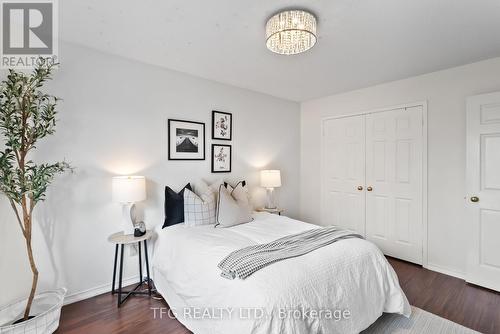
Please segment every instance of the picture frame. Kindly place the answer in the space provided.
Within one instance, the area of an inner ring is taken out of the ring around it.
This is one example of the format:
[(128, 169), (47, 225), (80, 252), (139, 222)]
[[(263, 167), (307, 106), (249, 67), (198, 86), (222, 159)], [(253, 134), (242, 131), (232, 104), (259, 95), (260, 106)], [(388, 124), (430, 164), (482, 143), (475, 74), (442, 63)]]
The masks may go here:
[(218, 140), (222, 140), (231, 141), (232, 139), (232, 113), (224, 112), (213, 110), (212, 113), (212, 139)]
[(205, 160), (205, 123), (185, 120), (173, 119), (168, 119), (168, 160)]
[(212, 156), (212, 170), (211, 168), (212, 173), (227, 173), (231, 172), (232, 164), (232, 146), (225, 144), (212, 144), (212, 148), (211, 152)]

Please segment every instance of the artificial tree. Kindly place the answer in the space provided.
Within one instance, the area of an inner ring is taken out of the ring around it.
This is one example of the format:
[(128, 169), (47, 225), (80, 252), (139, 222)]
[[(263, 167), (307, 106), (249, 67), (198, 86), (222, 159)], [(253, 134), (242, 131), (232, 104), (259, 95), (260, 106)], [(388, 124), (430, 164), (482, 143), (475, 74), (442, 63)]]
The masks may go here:
[(71, 168), (67, 162), (47, 163), (36, 163), (28, 157), (41, 139), (55, 132), (56, 122), (56, 106), (59, 98), (42, 92), (41, 90), (46, 81), (50, 80), (54, 65), (40, 59), (37, 66), (31, 73), (9, 70), (7, 78), (0, 83), (0, 132), (4, 138), (3, 148), (0, 152), (0, 192), (6, 195), (14, 212), (26, 244), (30, 267), (33, 275), (31, 289), (24, 314), (23, 320), (29, 319), (31, 306), (35, 295), (38, 279), (38, 271), (33, 254), (32, 242), (33, 211), (38, 202), (44, 201), (48, 185), (53, 181), (56, 174), (61, 173)]

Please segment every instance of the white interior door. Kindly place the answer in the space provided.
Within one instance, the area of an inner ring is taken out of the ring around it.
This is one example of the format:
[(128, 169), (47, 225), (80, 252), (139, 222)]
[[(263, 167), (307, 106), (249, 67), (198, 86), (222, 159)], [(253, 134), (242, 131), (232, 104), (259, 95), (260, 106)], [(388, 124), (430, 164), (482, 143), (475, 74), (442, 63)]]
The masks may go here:
[(500, 143), (500, 93), (495, 93), (467, 98), (467, 155), (466, 159), (467, 181), (467, 214), (469, 230), (469, 236), (467, 281), (481, 286), (500, 291)]
[(378, 245), (385, 254), (416, 263), (422, 264), (422, 234), (423, 226), (422, 207), (423, 203), (422, 190), (422, 164), (423, 110), (422, 106), (412, 107), (370, 114), (366, 115), (366, 238)]
[(325, 120), (323, 124), (323, 136), (322, 172), (323, 178), (322, 187), (322, 225), (334, 225), (354, 230), (364, 236), (365, 230), (365, 197), (364, 193), (365, 167), (365, 126), (364, 115), (335, 119)]

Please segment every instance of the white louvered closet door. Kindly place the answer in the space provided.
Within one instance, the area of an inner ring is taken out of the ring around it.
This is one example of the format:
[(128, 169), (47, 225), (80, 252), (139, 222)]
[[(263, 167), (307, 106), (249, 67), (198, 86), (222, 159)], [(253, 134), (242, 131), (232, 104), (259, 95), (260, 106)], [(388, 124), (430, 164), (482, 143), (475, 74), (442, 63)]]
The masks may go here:
[(416, 263), (422, 264), (422, 204), (422, 182), (423, 178), (422, 169), (422, 148), (423, 110), (420, 106), (376, 113), (366, 115), (366, 238), (378, 245), (385, 254)]

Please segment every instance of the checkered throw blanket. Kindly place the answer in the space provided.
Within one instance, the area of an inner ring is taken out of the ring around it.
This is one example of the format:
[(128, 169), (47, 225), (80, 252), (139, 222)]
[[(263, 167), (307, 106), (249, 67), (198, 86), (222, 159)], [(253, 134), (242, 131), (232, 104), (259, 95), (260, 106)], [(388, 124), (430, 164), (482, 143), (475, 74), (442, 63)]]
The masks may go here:
[(342, 230), (335, 227), (323, 227), (325, 228), (314, 229), (281, 238), (269, 243), (245, 247), (239, 250), (234, 251), (224, 258), (217, 266), (222, 270), (221, 276), (228, 279), (233, 279), (237, 278), (244, 279), (261, 269), (273, 263), (287, 259), (300, 256), (343, 239), (352, 238), (363, 238), (362, 236), (347, 230)]

